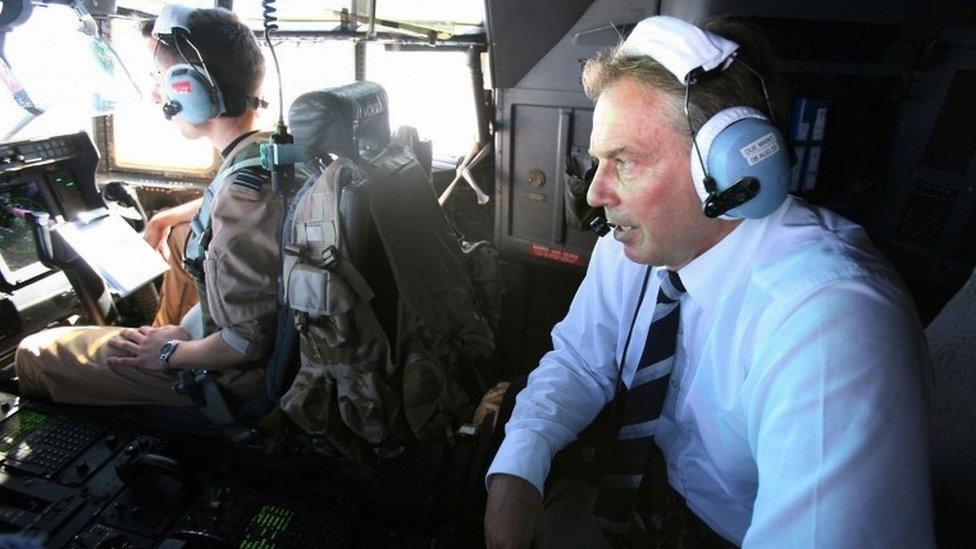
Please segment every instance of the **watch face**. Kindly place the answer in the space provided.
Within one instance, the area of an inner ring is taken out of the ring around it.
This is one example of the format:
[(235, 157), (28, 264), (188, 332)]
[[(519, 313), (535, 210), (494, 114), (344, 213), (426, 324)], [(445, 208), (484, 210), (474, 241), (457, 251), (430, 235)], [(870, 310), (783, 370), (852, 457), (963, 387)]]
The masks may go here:
[(175, 349), (181, 342), (180, 340), (171, 340), (166, 342), (161, 346), (160, 351), (160, 359), (164, 366), (168, 366), (169, 360)]
[(171, 354), (175, 346), (175, 342), (169, 341), (164, 343), (160, 350), (160, 357), (166, 359)]

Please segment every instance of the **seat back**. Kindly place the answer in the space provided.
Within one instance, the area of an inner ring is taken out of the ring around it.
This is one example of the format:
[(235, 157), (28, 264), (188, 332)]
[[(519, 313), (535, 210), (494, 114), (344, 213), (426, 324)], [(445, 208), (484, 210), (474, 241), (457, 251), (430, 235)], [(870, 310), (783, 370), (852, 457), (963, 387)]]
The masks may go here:
[(363, 81), (344, 86), (309, 92), (298, 97), (289, 108), (289, 120), (296, 143), (304, 145), (310, 158), (324, 158), (332, 155), (347, 158), (356, 162), (374, 155), (383, 149), (391, 140), (390, 133), (387, 94), (379, 84)]
[[(392, 142), (388, 131), (385, 92), (376, 84), (360, 82), (349, 86), (304, 94), (290, 109), (296, 142), (305, 145), (315, 173), (296, 198), (294, 212), (286, 223), (285, 285), (301, 343), (301, 364), (294, 382), (281, 398), (281, 409), (320, 443), (320, 450), (358, 459), (414, 440), (447, 441), (460, 422), (466, 421), (492, 377), (479, 371), (489, 363), (494, 348), (493, 333), (485, 318), (461, 248), (461, 242), (436, 201), (428, 172), (417, 158), (417, 150), (425, 150), (413, 131), (400, 131)], [(331, 245), (338, 259), (329, 266), (322, 259)]]
[(937, 536), (941, 546), (950, 546), (959, 541), (976, 539), (976, 523), (971, 518), (976, 515), (976, 339), (973, 335), (973, 328), (976, 324), (976, 272), (926, 328), (932, 361), (932, 418), (931, 451), (932, 479), (935, 503)]

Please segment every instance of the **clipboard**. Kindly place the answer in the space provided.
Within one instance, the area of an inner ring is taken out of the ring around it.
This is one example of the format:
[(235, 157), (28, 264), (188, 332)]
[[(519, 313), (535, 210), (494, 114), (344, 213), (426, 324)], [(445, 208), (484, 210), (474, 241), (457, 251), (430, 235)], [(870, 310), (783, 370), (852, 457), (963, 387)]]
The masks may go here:
[(65, 241), (103, 280), (111, 292), (123, 297), (159, 276), (170, 268), (163, 258), (122, 218), (115, 213), (105, 213), (96, 217), (61, 224), (53, 228)]

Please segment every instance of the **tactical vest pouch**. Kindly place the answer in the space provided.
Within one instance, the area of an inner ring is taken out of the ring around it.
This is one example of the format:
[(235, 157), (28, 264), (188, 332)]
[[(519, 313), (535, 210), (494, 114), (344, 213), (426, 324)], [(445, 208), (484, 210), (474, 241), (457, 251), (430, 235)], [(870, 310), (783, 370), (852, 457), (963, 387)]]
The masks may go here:
[(297, 197), (290, 241), (285, 253), (284, 278), (286, 294), (299, 333), (301, 364), (296, 379), (280, 401), (281, 409), (302, 429), (318, 438), (315, 446), (325, 454), (340, 454), (348, 459), (364, 461), (395, 443), (395, 428), (401, 415), (398, 394), (390, 387), (394, 371), (386, 338), (369, 304), (372, 294), (349, 260), (339, 230), (339, 199), (343, 187), (357, 182), (361, 176), (352, 162), (338, 160)]
[(279, 401), (280, 408), (296, 425), (313, 436), (317, 451), (362, 462), (394, 451), (411, 441), (447, 443), (459, 425), (470, 419), (476, 402), (495, 379), (485, 375), (494, 347), (494, 334), (483, 310), (457, 235), (437, 202), (430, 182), (429, 165), (419, 161), (416, 131), (398, 131), (398, 139), (391, 143), (385, 119), (385, 95), (376, 84), (360, 83), (340, 89), (317, 92), (296, 101), (301, 115), (293, 118), (318, 128), (305, 137), (306, 145), (320, 157), (339, 155), (318, 179), (308, 181), (296, 197), (286, 218), (283, 287), (298, 336), (301, 360), (295, 380)]

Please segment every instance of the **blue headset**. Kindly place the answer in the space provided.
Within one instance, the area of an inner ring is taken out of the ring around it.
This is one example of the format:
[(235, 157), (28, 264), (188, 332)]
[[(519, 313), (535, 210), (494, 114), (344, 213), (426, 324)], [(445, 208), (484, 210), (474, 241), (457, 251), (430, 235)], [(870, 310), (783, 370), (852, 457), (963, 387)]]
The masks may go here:
[[(193, 124), (202, 124), (227, 112), (221, 92), (206, 66), (199, 51), (190, 39), (188, 20), (190, 15), (194, 10), (188, 7), (170, 4), (163, 7), (153, 27), (152, 36), (159, 41), (176, 49), (185, 62), (172, 65), (163, 77), (163, 91), (167, 101), (162, 107), (164, 116), (168, 119), (178, 115), (187, 122)], [(190, 46), (196, 55), (197, 62), (191, 62), (184, 52), (180, 42)]]
[[(765, 83), (759, 74), (736, 56), (738, 44), (678, 19), (665, 16), (657, 16), (640, 21), (619, 49), (617, 55), (646, 55), (656, 60), (686, 86), (684, 108), (693, 142), (690, 161), (693, 182), (702, 204), (703, 213), (710, 218), (734, 219), (739, 218), (760, 218), (769, 215), (783, 203), (788, 193), (790, 174), (789, 150), (785, 140), (770, 118), (772, 114)], [(696, 131), (692, 125), (688, 108), (691, 89), (705, 73), (726, 69), (733, 62), (739, 63), (755, 75), (761, 84), (768, 116), (755, 108), (742, 106), (724, 109), (711, 117)]]

